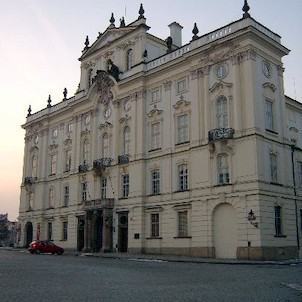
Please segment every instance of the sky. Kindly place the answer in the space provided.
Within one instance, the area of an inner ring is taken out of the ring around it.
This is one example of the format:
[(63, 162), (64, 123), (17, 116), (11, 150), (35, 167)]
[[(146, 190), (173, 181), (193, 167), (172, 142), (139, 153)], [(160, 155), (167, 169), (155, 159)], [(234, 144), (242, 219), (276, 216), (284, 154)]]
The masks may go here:
[[(51, 95), (53, 105), (60, 102), (63, 97), (63, 88), (67, 88), (69, 97), (73, 96), (80, 80), (80, 64), (78, 60), (84, 47), (85, 37), (89, 35), (90, 45), (94, 42), (99, 32), (104, 32), (109, 25), (109, 21), (112, 11), (116, 20), (115, 24), (119, 27), (119, 19), (124, 15), (126, 25), (137, 19), (140, 3), (143, 3), (147, 25), (151, 27), (148, 32), (165, 40), (169, 35), (169, 24), (175, 21), (183, 25), (182, 36), (183, 45), (191, 41), (194, 22), (198, 27), (200, 36), (242, 18), (243, 0), (220, 0), (204, 1), (188, 0), (184, 1), (166, 0), (121, 0), (117, 1), (93, 0), (22, 0), (6, 1), (2, 0), (0, 15), (0, 93), (1, 116), (0, 123), (1, 136), (0, 144), (0, 214), (8, 213), (9, 220), (14, 221), (18, 216), (23, 163), (24, 139), (25, 132), (20, 126), (26, 122), (27, 109), (30, 104), (33, 113), (46, 107), (48, 96)], [(301, 37), (302, 21), (302, 0), (249, 0), (250, 13), (253, 18), (274, 32), (280, 35), (282, 44), (291, 50), (288, 56), (283, 58), (284, 68), (285, 95), (302, 102), (302, 41)]]

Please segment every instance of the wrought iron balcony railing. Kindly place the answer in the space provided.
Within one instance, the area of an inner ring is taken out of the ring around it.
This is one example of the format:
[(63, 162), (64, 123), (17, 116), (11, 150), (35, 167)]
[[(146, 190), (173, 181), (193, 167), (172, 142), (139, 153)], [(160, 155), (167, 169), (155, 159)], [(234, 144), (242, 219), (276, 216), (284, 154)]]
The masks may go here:
[(122, 155), (118, 156), (118, 164), (125, 164), (129, 163), (129, 155), (127, 154)]
[(25, 185), (30, 185), (34, 184), (37, 180), (37, 177), (25, 177), (24, 182)]
[(96, 170), (105, 168), (111, 166), (112, 158), (102, 158), (100, 159), (94, 160), (93, 163), (93, 169), (97, 169)]
[(88, 164), (84, 163), (85, 164), (79, 165), (79, 173), (83, 173), (88, 172), (89, 168)]
[(234, 129), (232, 128), (215, 128), (217, 129), (213, 129), (208, 132), (208, 138), (209, 142), (215, 141), (218, 140), (222, 140), (233, 139), (234, 137)]

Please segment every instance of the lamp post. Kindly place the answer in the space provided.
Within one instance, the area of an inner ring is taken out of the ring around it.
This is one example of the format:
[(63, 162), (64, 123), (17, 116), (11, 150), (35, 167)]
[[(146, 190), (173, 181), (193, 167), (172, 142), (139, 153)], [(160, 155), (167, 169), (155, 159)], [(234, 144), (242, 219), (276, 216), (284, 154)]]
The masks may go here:
[(294, 153), (296, 149), (301, 150), (298, 148), (294, 146), (296, 145), (291, 145), (291, 151), (292, 169), (293, 184), (294, 194), (295, 211), (296, 221), (296, 236), (298, 252), (299, 252), (300, 248), (299, 234), (298, 223), (298, 218), (297, 201), (297, 194), (296, 187), (295, 172), (294, 155)]

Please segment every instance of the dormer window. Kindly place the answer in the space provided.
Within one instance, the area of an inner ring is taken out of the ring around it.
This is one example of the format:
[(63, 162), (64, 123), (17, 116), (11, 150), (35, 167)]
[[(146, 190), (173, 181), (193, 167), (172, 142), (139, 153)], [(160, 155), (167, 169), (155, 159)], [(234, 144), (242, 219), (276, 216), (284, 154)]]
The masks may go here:
[(130, 48), (127, 52), (127, 58), (126, 56), (127, 63), (127, 67), (126, 65), (127, 70), (130, 70), (132, 68), (133, 64), (133, 50), (131, 49)]

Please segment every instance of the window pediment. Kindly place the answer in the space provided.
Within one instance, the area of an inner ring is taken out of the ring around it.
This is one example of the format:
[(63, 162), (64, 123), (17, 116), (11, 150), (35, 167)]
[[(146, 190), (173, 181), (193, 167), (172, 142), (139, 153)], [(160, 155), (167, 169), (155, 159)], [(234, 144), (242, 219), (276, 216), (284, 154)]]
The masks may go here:
[(112, 127), (113, 129), (113, 125), (111, 123), (107, 122), (103, 123), (101, 123), (98, 128), (98, 129), (102, 131), (111, 129)]
[(233, 84), (231, 83), (227, 83), (223, 81), (221, 81), (214, 83), (214, 85), (210, 88), (210, 92), (213, 94), (223, 94), (227, 95), (229, 93), (227, 93), (230, 88), (232, 88)]
[(186, 108), (188, 105), (189, 107), (190, 102), (182, 99), (179, 101), (174, 105), (173, 104), (174, 109), (179, 110)]
[(147, 116), (151, 119), (156, 119), (161, 117), (163, 110), (160, 110), (156, 108), (152, 109), (148, 114), (147, 112)]

